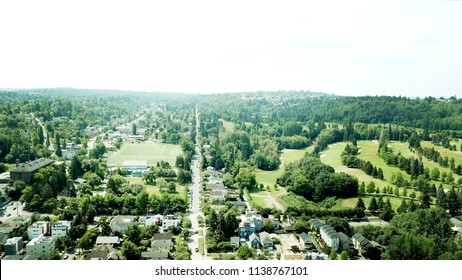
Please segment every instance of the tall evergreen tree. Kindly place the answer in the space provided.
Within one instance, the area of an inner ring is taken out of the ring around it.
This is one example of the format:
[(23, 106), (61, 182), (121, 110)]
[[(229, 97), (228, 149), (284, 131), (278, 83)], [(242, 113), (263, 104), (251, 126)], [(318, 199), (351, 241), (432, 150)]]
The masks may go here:
[(371, 200), (369, 204), (368, 210), (372, 213), (376, 213), (379, 208), (378, 207), (377, 201), (374, 196)]

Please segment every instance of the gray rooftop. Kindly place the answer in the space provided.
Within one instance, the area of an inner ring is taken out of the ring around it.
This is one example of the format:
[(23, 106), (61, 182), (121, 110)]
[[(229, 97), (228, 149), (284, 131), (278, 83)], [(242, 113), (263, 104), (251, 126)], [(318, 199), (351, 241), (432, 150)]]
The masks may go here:
[(48, 165), (49, 165), (54, 162), (53, 160), (45, 158), (42, 158), (35, 160), (28, 163), (25, 163), (18, 167), (10, 171), (11, 172), (32, 172), (37, 170)]
[(98, 236), (96, 240), (96, 244), (118, 244), (120, 241), (118, 236)]

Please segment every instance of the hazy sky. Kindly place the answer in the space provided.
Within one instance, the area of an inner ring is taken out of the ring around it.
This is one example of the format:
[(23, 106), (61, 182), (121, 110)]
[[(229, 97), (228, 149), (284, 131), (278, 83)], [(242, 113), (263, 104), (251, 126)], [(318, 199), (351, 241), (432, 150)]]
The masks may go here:
[(191, 1), (113, 1), (46, 1), (1, 0), (0, 5), (0, 88), (72, 87), (203, 93), (268, 90), (307, 90), (346, 95), (458, 96), (462, 98), (462, 1), (249, 1)]

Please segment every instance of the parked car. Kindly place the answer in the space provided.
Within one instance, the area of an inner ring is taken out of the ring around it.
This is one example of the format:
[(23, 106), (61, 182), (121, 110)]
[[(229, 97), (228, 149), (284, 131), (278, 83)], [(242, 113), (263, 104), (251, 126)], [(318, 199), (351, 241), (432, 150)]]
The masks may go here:
[(199, 252), (199, 249), (197, 248), (195, 248), (195, 252)]

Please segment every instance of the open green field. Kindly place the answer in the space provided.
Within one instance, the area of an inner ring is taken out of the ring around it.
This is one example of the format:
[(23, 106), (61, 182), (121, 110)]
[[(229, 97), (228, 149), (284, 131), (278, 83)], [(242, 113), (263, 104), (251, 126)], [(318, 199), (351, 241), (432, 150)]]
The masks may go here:
[(124, 160), (147, 160), (149, 165), (153, 165), (161, 161), (166, 161), (170, 163), (173, 167), (177, 156), (181, 154), (181, 149), (180, 145), (157, 143), (149, 144), (151, 143), (130, 143), (124, 145), (121, 149), (108, 158), (107, 162), (108, 166), (113, 165), (117, 166), (121, 165)]
[[(446, 156), (449, 158), (453, 157), (455, 161), (455, 165), (458, 166), (456, 165), (462, 164), (462, 152), (458, 151), (452, 151), (445, 148), (441, 146), (434, 145), (434, 144), (428, 141), (422, 141), (421, 144), (422, 147), (433, 148), (440, 153), (443, 158)], [(459, 147), (456, 145), (457, 148), (461, 148)]]
[(391, 183), (391, 178), (393, 174), (401, 173), (404, 179), (410, 180), (410, 176), (405, 172), (401, 171), (398, 167), (393, 167), (389, 166), (379, 157), (378, 152), (379, 142), (374, 140), (375, 141), (358, 141), (358, 147), (362, 150), (358, 156), (358, 157), (366, 161), (370, 161), (374, 166), (382, 168), (385, 180)]
[(306, 152), (310, 153), (314, 150), (314, 146), (311, 146), (304, 149), (294, 150), (296, 149), (284, 149), (282, 152), (282, 164), (277, 170), (273, 171), (267, 171), (257, 170), (256, 175), (256, 180), (258, 184), (262, 183), (266, 186), (272, 186), (276, 183), (276, 179), (282, 175), (285, 169), (285, 165), (290, 163), (302, 159)]
[[(322, 163), (332, 166), (336, 172), (343, 172), (351, 175), (357, 177), (359, 182), (363, 181), (367, 184), (372, 181), (373, 181), (377, 187), (378, 185), (381, 189), (385, 186), (391, 185), (391, 183), (380, 180), (368, 175), (362, 170), (353, 168), (349, 168), (343, 165), (341, 161), (341, 154), (346, 146), (347, 142), (340, 142), (328, 146), (326, 150), (321, 153), (320, 158)], [(385, 163), (382, 164), (385, 166)]]
[[(160, 192), (158, 187), (156, 186), (145, 184), (141, 177), (124, 177), (124, 179), (128, 181), (132, 184), (137, 184), (145, 186), (146, 190), (149, 194), (161, 195), (162, 193)], [(186, 186), (183, 186), (177, 183), (175, 183), (176, 185), (176, 194), (178, 195), (182, 195)]]
[(223, 123), (223, 126), (227, 132), (233, 132), (234, 130), (235, 124), (232, 122), (226, 121), (222, 119), (219, 120)]
[(270, 185), (269, 190), (265, 187), (264, 189), (257, 188), (253, 188), (249, 193), (252, 199), (252, 203), (258, 206), (265, 208), (275, 208), (281, 210), (285, 210), (285, 206), (280, 202), (280, 198), (287, 194), (285, 188), (280, 187), (276, 189)]
[(450, 142), (451, 145), (455, 145), (457, 150), (457, 151), (461, 151), (461, 147), (462, 141), (459, 140), (461, 139), (455, 139), (451, 141)]

